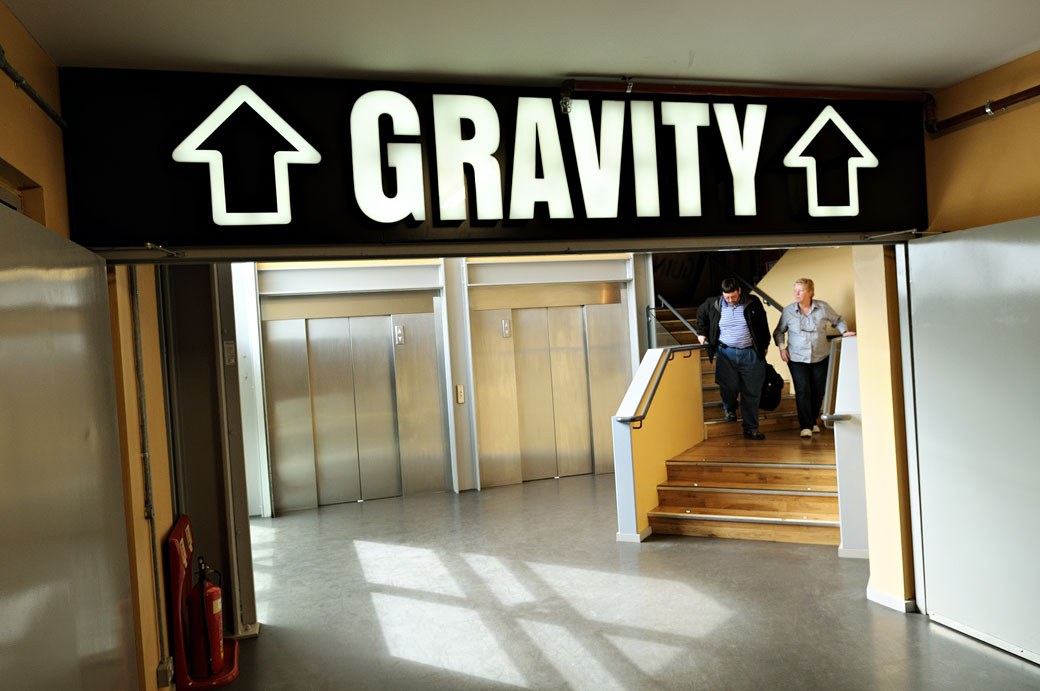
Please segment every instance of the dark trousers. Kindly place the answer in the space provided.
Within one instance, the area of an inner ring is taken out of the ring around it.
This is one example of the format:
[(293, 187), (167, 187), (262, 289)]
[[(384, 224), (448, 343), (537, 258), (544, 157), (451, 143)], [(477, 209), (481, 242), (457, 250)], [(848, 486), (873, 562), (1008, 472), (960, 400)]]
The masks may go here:
[(796, 404), (800, 427), (804, 429), (811, 429), (817, 422), (824, 396), (829, 358), (816, 363), (800, 363), (789, 360), (788, 364), (795, 390)]
[(737, 398), (739, 394), (743, 430), (748, 431), (758, 431), (758, 411), (761, 392), (765, 376), (765, 363), (758, 356), (754, 348), (738, 349), (721, 347), (717, 352), (715, 374), (715, 379), (720, 388), (720, 393), (725, 409), (735, 413), (737, 406)]

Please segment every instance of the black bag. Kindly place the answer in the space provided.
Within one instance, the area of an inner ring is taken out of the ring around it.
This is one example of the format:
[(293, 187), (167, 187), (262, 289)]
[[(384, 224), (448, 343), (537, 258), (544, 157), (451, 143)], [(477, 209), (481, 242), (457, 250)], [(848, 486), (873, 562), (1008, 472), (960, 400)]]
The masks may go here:
[(760, 397), (760, 409), (768, 411), (774, 410), (779, 406), (781, 399), (784, 386), (784, 379), (768, 361), (765, 365), (766, 370), (762, 389)]

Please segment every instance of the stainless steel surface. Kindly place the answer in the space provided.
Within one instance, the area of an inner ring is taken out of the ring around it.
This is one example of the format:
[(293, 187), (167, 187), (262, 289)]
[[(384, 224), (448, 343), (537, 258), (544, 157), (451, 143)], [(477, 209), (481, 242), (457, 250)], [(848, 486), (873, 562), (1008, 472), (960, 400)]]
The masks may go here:
[(306, 325), (303, 319), (264, 322), (262, 326), (266, 405), (275, 512), (279, 511), (317, 507), (318, 501), (315, 474), (315, 457), (308, 367)]
[(137, 686), (137, 675), (112, 354), (105, 267), (99, 258), (4, 206), (0, 210), (0, 392), (0, 548), (5, 556), (0, 576), (0, 684), (11, 689), (125, 689)]
[(501, 320), (511, 318), (510, 309), (496, 310), (475, 310), (470, 312), (470, 322), (473, 376), (473, 401), (475, 412), (480, 488), (518, 483), (522, 481), (519, 433), (517, 418), (517, 395), (513, 340), (501, 337)]
[(400, 327), (407, 336), (405, 342), (394, 347), (394, 377), (396, 389), (398, 436), (399, 441), (402, 490), (404, 495), (451, 489), (450, 453), (448, 448), (446, 398), (441, 370), (438, 365), (435, 318), (433, 314), (391, 315), (395, 331)]
[(592, 444), (590, 422), (589, 375), (586, 351), (584, 316), (582, 307), (550, 307), (548, 311), (549, 334), (558, 476), (568, 476), (593, 472)]
[(1040, 529), (1040, 477), (1035, 430), (1040, 373), (1035, 348), (1040, 339), (1040, 272), (1040, 219), (1034, 218), (909, 242), (910, 297), (924, 557), (928, 615), (1040, 663), (1040, 599), (1037, 594), (1040, 553), (1035, 547)]
[(469, 290), (470, 310), (512, 309), (616, 303), (620, 301), (621, 283), (596, 282), (594, 283), (545, 283), (529, 285), (510, 285), (472, 286)]
[(587, 334), (590, 402), (594, 465), (596, 473), (613, 472), (614, 464), (611, 420), (618, 408), (631, 380), (630, 361), (630, 341), (625, 303), (603, 305), (589, 305), (585, 307), (586, 330)]
[(350, 328), (361, 491), (363, 498), (371, 499), (401, 495), (401, 479), (395, 410), (391, 324), (389, 316), (351, 317)]
[(342, 296), (354, 296), (364, 293), (385, 294), (390, 291), (409, 291), (436, 288), (440, 285), (440, 261), (436, 259), (417, 260), (412, 258), (403, 262), (330, 261), (327, 254), (321, 261), (313, 263), (262, 263), (258, 265), (258, 286), (262, 295), (303, 295), (336, 294)]
[(571, 254), (565, 258), (557, 257), (519, 257), (513, 256), (487, 259), (470, 258), (466, 261), (470, 285), (519, 285), (606, 281), (625, 281), (628, 277), (628, 253), (616, 254), (593, 254), (589, 255)]
[(512, 310), (515, 329), (513, 339), (517, 401), (517, 416), (519, 432), (522, 479), (526, 481), (553, 477), (558, 475), (552, 385), (552, 376), (549, 346), (548, 313), (545, 308)]
[[(825, 414), (821, 416), (821, 420), (827, 422), (842, 421), (851, 420), (853, 415), (844, 414)], [(833, 425), (827, 425), (828, 428), (833, 428)]]
[(317, 493), (319, 506), (362, 499), (361, 491), (356, 426), (351, 344), (350, 318), (331, 319), (312, 319), (307, 321), (307, 334)]
[(437, 291), (402, 291), (392, 292), (349, 294), (293, 295), (260, 295), (261, 316), (262, 320), (276, 320), (310, 318), (329, 318), (359, 316), (375, 316), (391, 314), (426, 313), (433, 311), (432, 301)]

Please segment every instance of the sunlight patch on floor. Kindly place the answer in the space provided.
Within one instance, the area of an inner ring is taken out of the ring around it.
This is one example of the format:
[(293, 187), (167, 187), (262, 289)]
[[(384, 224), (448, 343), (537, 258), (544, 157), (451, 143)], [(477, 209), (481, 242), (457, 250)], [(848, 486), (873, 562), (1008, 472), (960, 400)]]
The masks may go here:
[[(624, 575), (550, 564), (528, 563), (529, 567), (584, 617), (596, 621), (652, 631), (668, 631), (673, 634), (699, 638), (708, 634), (729, 619), (731, 611), (689, 585), (679, 581)], [(673, 612), (675, 602), (683, 602), (683, 609), (695, 611), (695, 616), (676, 618)]]
[(382, 585), (450, 596), (464, 597), (464, 593), (434, 550), (407, 546), (354, 540), (354, 544), (366, 581), (371, 584)]
[(527, 688), (527, 683), (475, 610), (380, 593), (372, 593), (372, 600), (389, 653), (394, 657), (501, 683)]
[(512, 606), (525, 603), (535, 602), (536, 598), (516, 577), (510, 569), (500, 559), (491, 556), (475, 554), (462, 554), (463, 558), (466, 562), (480, 578), (500, 603), (505, 606)]
[(536, 646), (540, 649), (549, 663), (557, 670), (567, 683), (568, 688), (581, 689), (595, 689), (599, 691), (617, 690), (621, 691), (625, 688), (568, 629), (559, 625), (520, 619), (518, 623)]

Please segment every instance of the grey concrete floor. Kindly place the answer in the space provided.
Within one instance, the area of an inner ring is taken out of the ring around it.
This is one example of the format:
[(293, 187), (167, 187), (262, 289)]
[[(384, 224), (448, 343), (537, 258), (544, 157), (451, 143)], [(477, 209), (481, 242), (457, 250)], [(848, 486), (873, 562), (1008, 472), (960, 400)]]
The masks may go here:
[(834, 547), (654, 535), (640, 545), (617, 543), (613, 474), (549, 480), (456, 495), (448, 493), (340, 505), (251, 521), (261, 636), (241, 643), (239, 689), (981, 689), (1040, 689), (1040, 668), (915, 615), (904, 615), (865, 600), (867, 562), (838, 558)]

